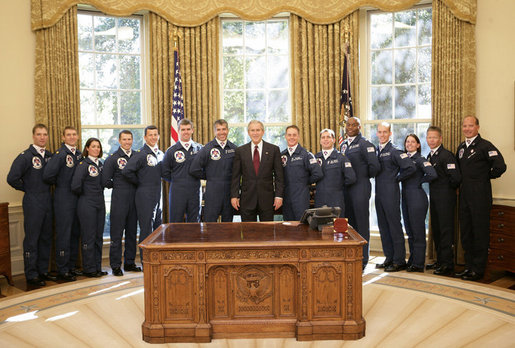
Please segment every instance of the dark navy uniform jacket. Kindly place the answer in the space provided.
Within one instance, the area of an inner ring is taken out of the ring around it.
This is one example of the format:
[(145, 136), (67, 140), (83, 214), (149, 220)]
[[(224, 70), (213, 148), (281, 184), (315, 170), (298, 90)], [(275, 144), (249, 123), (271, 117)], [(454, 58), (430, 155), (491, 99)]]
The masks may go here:
[(283, 216), (285, 221), (299, 221), (304, 211), (309, 208), (310, 195), (309, 188), (310, 185), (319, 181), (323, 176), (322, 170), (314, 155), (298, 144), (291, 157), (288, 148), (282, 151), (281, 158), (284, 169), (284, 191)]
[(91, 204), (99, 205), (99, 206), (104, 204), (103, 188), (102, 183), (102, 172), (103, 164), (100, 159), (97, 166), (90, 158), (86, 158), (80, 162), (75, 171), (71, 184), (71, 190), (76, 194), (82, 196), (87, 197)]
[(455, 189), (458, 188), (461, 181), (461, 175), (457, 161), (454, 155), (441, 145), (433, 155), (428, 154), (428, 159), (437, 173), (437, 178), (430, 183), (430, 190), (439, 189), (447, 189), (452, 190), (455, 195)]
[(408, 158), (407, 154), (402, 151), (389, 141), (379, 154), (379, 161), (381, 166), (381, 170), (376, 177), (376, 191), (381, 187), (385, 185), (391, 185), (399, 187), (398, 182), (402, 181), (406, 178), (411, 176), (416, 170), (414, 163), (410, 160)]
[[(123, 149), (121, 147), (106, 159), (104, 164), (102, 176), (102, 182), (103, 186), (107, 188), (118, 189), (126, 189), (135, 190), (136, 187), (134, 183), (130, 182), (126, 177), (122, 175), (122, 171), (128, 163), (129, 158)], [(136, 151), (132, 151), (132, 156), (136, 155)]]
[(350, 160), (335, 149), (333, 150), (327, 159), (324, 159), (323, 150), (315, 155), (318, 163), (321, 167), (323, 174), (323, 178), (316, 184), (315, 201), (315, 207), (320, 207), (324, 205), (331, 207), (339, 206), (341, 209), (341, 217), (345, 217), (344, 192), (344, 185), (353, 185), (356, 181), (356, 174), (352, 167)]
[(71, 189), (70, 184), (76, 167), (83, 158), (79, 150), (76, 150), (75, 156), (64, 143), (52, 157), (43, 171), (43, 179), (50, 184), (55, 184), (56, 188), (56, 195), (58, 191), (71, 193)]
[(377, 156), (375, 146), (366, 139), (359, 133), (354, 139), (351, 144), (346, 147), (343, 152), (345, 155), (351, 162), (357, 178), (356, 184), (366, 181), (370, 183), (369, 178), (375, 177), (380, 170), (380, 165)]
[(17, 190), (19, 190), (31, 194), (50, 194), (50, 185), (43, 181), (43, 176), (44, 168), (51, 157), (51, 152), (45, 149), (45, 159), (31, 144), (29, 148), (17, 156), (12, 165), (7, 178), (7, 183)]
[[(423, 183), (427, 182), (431, 182), (437, 178), (437, 174), (430, 162), (419, 153), (418, 152), (409, 157), (415, 165), (417, 170), (410, 176), (403, 180), (402, 185), (403, 189), (412, 189), (421, 188)], [(404, 169), (401, 169), (401, 173)]]
[(128, 181), (136, 185), (138, 189), (144, 189), (154, 193), (158, 193), (157, 201), (159, 200), (161, 189), (161, 167), (163, 156), (163, 152), (158, 149), (157, 156), (154, 152), (147, 144), (144, 144), (142, 148), (133, 154), (125, 167), (122, 171), (122, 175), (126, 177)]

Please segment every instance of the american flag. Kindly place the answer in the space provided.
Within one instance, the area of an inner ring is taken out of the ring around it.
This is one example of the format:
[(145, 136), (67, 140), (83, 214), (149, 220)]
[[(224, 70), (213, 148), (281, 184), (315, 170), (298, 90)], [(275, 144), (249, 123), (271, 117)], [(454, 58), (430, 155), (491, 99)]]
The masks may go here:
[(338, 137), (338, 142), (340, 151), (344, 141), (344, 125), (349, 117), (353, 117), (353, 111), (350, 86), (351, 88), (350, 77), (350, 73), (348, 63), (348, 59), (347, 54), (344, 54), (344, 63), (342, 83), (341, 96), (340, 98), (341, 114), (342, 121), (340, 123), (340, 133)]
[(175, 69), (173, 93), (172, 115), (171, 122), (171, 145), (175, 144), (179, 140), (178, 133), (178, 124), (180, 120), (184, 118), (184, 108), (182, 88), (182, 82), (180, 70), (178, 51), (176, 48), (174, 51)]

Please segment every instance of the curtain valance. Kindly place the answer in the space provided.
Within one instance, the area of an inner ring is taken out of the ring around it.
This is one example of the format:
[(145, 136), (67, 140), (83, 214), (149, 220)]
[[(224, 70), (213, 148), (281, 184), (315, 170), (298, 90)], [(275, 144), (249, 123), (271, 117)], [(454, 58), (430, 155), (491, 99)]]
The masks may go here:
[[(295, 14), (315, 24), (327, 24), (337, 22), (360, 7), (372, 7), (387, 11), (397, 11), (410, 8), (421, 0), (245, 0), (146, 0), (31, 0), (31, 24), (34, 31), (52, 26), (73, 6), (80, 4), (90, 5), (110, 15), (124, 16), (129, 15), (141, 10), (148, 10), (161, 16), (171, 23), (181, 26), (197, 26), (202, 24), (222, 13), (231, 13), (248, 20), (263, 20), (282, 12), (287, 12)], [(443, 2), (458, 19), (474, 24), (476, 22), (477, 0), (443, 0)]]

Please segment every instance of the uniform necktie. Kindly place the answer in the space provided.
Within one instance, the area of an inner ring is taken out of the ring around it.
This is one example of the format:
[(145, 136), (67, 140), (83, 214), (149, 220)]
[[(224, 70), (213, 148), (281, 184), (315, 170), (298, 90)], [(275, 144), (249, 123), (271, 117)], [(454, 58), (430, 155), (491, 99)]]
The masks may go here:
[(324, 157), (325, 158), (327, 158), (328, 151), (323, 151)]
[(43, 154), (45, 153), (45, 149), (44, 148), (40, 148), (39, 151), (42, 155)]
[(288, 149), (290, 156), (293, 154), (293, 149), (294, 148), (290, 147)]
[(189, 147), (189, 143), (185, 143), (184, 146), (187, 151)]
[(73, 147), (69, 150), (75, 155), (76, 149), (77, 148)]
[(157, 154), (158, 148), (159, 147), (154, 147), (153, 150), (153, 152)]
[(406, 154), (408, 155), (408, 159), (409, 158), (413, 155), (410, 153)]
[(471, 144), (471, 140), (469, 139), (466, 140), (467, 147)]
[(260, 163), (259, 154), (258, 146), (256, 144), (255, 147), (253, 157), (253, 163), (256, 175), (258, 175), (259, 167)]
[(223, 149), (225, 145), (225, 142), (221, 142), (220, 145)]

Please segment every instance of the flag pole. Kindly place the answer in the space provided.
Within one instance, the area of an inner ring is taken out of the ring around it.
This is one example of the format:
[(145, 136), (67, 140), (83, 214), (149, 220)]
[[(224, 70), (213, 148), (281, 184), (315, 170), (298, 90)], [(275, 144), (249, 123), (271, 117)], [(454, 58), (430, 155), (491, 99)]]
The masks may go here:
[(340, 102), (340, 117), (341, 121), (339, 123), (340, 129), (340, 133), (338, 137), (338, 142), (340, 150), (341, 150), (346, 137), (346, 125), (348, 118), (353, 116), (352, 102), (351, 97), (350, 68), (350, 49), (351, 35), (349, 24), (345, 22), (344, 27), (344, 32), (342, 33), (343, 43), (342, 47), (343, 59), (342, 88)]

